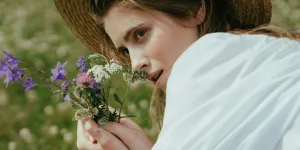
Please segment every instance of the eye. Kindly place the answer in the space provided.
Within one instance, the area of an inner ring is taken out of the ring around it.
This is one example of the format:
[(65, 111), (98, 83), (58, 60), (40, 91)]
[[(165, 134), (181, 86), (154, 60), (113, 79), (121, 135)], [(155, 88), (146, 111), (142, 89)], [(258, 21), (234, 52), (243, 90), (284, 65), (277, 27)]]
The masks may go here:
[(139, 29), (141, 30), (137, 30), (134, 34), (134, 39), (135, 41), (139, 41), (140, 39), (144, 37), (147, 32), (147, 30), (145, 29)]
[(126, 56), (130, 56), (129, 50), (126, 48), (122, 48), (121, 50), (124, 55)]

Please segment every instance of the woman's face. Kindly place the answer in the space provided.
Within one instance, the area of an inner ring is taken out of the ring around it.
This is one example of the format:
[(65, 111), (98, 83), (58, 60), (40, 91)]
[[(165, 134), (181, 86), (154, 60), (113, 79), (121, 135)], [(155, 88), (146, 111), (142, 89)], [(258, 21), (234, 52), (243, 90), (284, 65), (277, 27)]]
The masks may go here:
[(137, 70), (141, 69), (146, 71), (150, 80), (160, 88), (165, 91), (167, 82), (172, 66), (177, 59), (189, 46), (199, 38), (198, 33), (197, 24), (192, 21), (177, 21), (159, 12), (151, 11), (131, 10), (115, 6), (111, 10), (104, 19), (104, 26), (105, 30), (111, 39), (118, 51), (130, 56), (132, 65), (132, 69)]

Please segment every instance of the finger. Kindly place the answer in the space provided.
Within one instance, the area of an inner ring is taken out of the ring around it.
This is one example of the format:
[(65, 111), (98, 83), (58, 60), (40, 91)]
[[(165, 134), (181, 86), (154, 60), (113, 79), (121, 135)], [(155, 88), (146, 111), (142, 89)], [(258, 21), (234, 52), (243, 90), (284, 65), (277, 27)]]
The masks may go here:
[[(141, 129), (139, 125), (138, 125), (129, 118), (121, 118), (120, 121), (120, 123), (129, 128), (130, 128), (138, 130), (142, 132), (144, 132), (143, 129)], [(109, 110), (111, 111), (115, 111), (115, 109), (109, 106)], [(122, 112), (121, 115), (121, 116), (125, 116)], [(118, 113), (120, 112), (116, 110), (117, 114)], [(116, 121), (118, 120), (117, 118)]]
[(88, 139), (88, 135), (84, 128), (83, 129), (83, 124), (82, 120), (78, 120), (77, 129), (77, 140), (80, 139)]
[[(109, 122), (105, 128), (105, 129), (118, 137), (129, 147), (136, 147), (137, 145), (138, 144), (149, 145), (149, 146), (154, 144), (149, 140), (148, 139), (147, 135), (143, 132), (140, 132), (136, 130), (132, 129), (129, 128), (123, 125), (116, 122)], [(137, 142), (138, 139), (141, 142)]]
[(99, 144), (94, 144), (87, 142), (83, 143), (78, 143), (77, 146), (78, 150), (104, 150), (104, 148)]
[(94, 144), (98, 143), (97, 142), (96, 139), (95, 139), (91, 136), (89, 136), (89, 140)]
[(77, 148), (80, 150), (92, 150), (90, 149), (97, 150), (103, 150), (103, 149), (100, 144), (94, 144), (90, 141), (89, 140), (90, 135), (87, 133), (83, 127), (83, 121), (81, 120), (79, 120), (77, 126)]
[(121, 118), (120, 120), (120, 124), (121, 124), (129, 128), (131, 128), (137, 130), (141, 132), (145, 132), (144, 131), (142, 128), (129, 118)]
[(98, 128), (98, 126), (93, 120), (89, 119), (84, 125), (85, 130), (94, 138), (95, 138), (100, 145), (105, 149), (111, 149), (126, 150), (128, 149), (124, 143), (117, 138), (117, 137), (110, 133), (106, 130), (102, 128)]

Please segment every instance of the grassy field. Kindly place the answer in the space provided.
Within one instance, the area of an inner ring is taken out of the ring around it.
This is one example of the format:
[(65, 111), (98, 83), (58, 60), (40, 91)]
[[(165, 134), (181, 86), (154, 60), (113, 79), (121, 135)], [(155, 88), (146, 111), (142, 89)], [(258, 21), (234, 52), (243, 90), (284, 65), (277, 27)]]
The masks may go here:
[[(40, 1), (32, 0), (0, 0), (0, 48), (8, 51), (14, 54), (29, 65), (38, 68), (49, 69), (54, 67), (57, 61), (68, 61), (67, 69), (70, 75), (77, 73), (74, 68), (77, 57), (90, 54), (90, 53), (82, 44), (77, 41), (66, 27), (56, 11), (52, 0), (44, 0)], [(19, 150), (63, 150), (76, 149), (76, 122), (72, 122), (73, 111), (69, 104), (61, 100), (59, 95), (54, 95), (44, 89), (35, 88), (24, 94), (24, 88), (18, 85), (14, 85), (10, 84), (6, 89), (4, 83), (0, 88), (0, 149)], [(151, 88), (145, 84), (136, 84), (131, 90), (131, 94), (129, 94), (125, 109), (125, 113), (133, 114), (138, 116), (133, 120), (143, 127), (149, 135), (155, 139), (156, 131), (148, 117), (149, 100), (151, 96)], [(273, 0), (273, 23), (288, 28), (300, 27), (300, 0)], [(0, 54), (1, 58), (4, 55)]]

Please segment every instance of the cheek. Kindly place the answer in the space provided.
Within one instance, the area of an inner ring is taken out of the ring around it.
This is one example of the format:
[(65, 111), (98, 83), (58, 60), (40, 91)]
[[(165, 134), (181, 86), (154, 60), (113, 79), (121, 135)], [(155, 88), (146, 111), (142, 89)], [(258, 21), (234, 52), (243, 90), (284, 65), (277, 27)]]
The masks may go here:
[(172, 36), (170, 33), (169, 35), (165, 33), (166, 34), (153, 34), (150, 38), (146, 45), (146, 50), (149, 57), (162, 63), (167, 64), (174, 63), (174, 62), (178, 56), (175, 49), (176, 45), (173, 43), (177, 41), (173, 41)]

